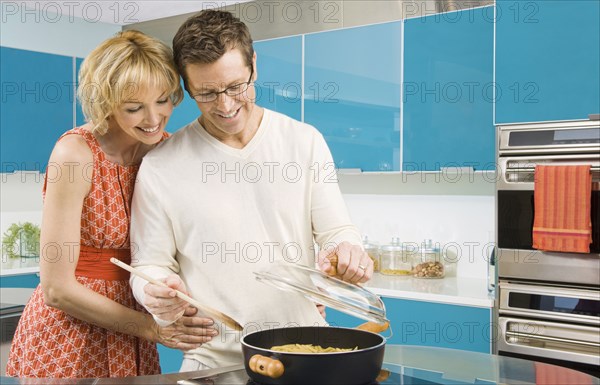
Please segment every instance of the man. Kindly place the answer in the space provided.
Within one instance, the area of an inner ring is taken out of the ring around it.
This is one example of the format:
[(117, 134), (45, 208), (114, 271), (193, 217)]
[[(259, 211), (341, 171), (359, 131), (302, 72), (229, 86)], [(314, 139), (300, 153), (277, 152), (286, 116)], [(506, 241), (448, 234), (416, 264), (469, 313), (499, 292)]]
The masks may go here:
[[(337, 184), (331, 181), (333, 161), (322, 135), (314, 128), (278, 113), (264, 109), (255, 104), (256, 56), (247, 26), (228, 12), (208, 10), (192, 17), (181, 26), (173, 41), (175, 60), (187, 91), (197, 102), (201, 116), (178, 132), (145, 158), (139, 172), (132, 207), (132, 243), (137, 250), (132, 263), (144, 272), (167, 283), (168, 289), (132, 276), (131, 283), (136, 297), (159, 321), (167, 324), (180, 318), (188, 304), (175, 297), (174, 289), (184, 291), (197, 300), (232, 317), (243, 325), (245, 333), (277, 327), (325, 325), (325, 321), (316, 306), (299, 294), (283, 292), (257, 281), (253, 272), (268, 270), (275, 262), (315, 267), (314, 242), (320, 247), (317, 263), (320, 269), (329, 273), (334, 271), (330, 261), (337, 259), (337, 275), (350, 283), (364, 283), (372, 276), (373, 262), (362, 249), (360, 234), (351, 223)], [(213, 338), (200, 348), (187, 352), (181, 370), (185, 371), (239, 364), (242, 360), (240, 341), (241, 334), (217, 322), (206, 327), (206, 335)]]

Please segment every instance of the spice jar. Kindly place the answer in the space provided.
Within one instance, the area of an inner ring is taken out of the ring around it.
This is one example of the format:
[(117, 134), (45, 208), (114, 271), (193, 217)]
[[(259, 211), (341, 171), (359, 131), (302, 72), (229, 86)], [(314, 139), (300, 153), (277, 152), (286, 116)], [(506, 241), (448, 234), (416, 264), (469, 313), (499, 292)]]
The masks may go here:
[(380, 272), (385, 275), (408, 276), (411, 274), (411, 267), (412, 267), (410, 259), (405, 254), (399, 238), (394, 237), (390, 244), (382, 246), (380, 250), (381, 265)]
[(419, 252), (415, 256), (413, 263), (412, 275), (416, 278), (424, 278), (428, 279), (435, 278), (443, 278), (445, 275), (445, 268), (439, 247), (435, 246), (431, 240), (426, 240), (423, 244)]
[(373, 261), (374, 267), (374, 272), (379, 272), (380, 270), (380, 264), (379, 245), (376, 244), (369, 241), (368, 236), (365, 235), (363, 238), (363, 243), (362, 245), (364, 250), (369, 256)]

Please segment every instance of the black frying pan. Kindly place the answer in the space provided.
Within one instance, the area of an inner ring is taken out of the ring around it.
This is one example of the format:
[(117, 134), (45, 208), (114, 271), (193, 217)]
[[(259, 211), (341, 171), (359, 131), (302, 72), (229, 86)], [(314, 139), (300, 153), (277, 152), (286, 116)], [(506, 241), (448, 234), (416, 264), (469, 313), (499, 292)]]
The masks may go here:
[[(347, 328), (327, 327), (292, 327), (290, 328), (279, 328), (251, 333), (241, 338), (242, 350), (248, 375), (257, 383), (269, 385), (359, 385), (372, 384), (380, 373), (384, 357), (385, 340), (381, 335), (368, 331)], [(350, 348), (358, 347), (354, 351), (334, 353), (290, 353), (274, 351), (270, 347), (297, 343), (319, 345), (323, 347)]]

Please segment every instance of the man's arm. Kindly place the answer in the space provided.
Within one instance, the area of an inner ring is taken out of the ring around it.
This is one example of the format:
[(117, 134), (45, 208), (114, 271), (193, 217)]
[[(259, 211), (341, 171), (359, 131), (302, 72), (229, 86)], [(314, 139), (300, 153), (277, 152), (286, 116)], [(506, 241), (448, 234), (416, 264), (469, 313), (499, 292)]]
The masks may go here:
[(373, 271), (373, 263), (369, 256), (363, 251), (361, 237), (356, 227), (352, 224), (344, 201), (338, 186), (333, 159), (324, 139), (321, 134), (316, 134), (315, 138), (313, 158), (314, 163), (311, 168), (316, 174), (310, 175), (313, 177), (311, 214), (314, 237), (321, 249), (318, 256), (318, 264), (322, 271), (329, 272), (334, 271), (331, 265), (331, 260), (337, 260), (336, 275), (347, 281), (354, 283), (365, 282), (371, 278)]
[(176, 248), (171, 222), (162, 205), (163, 198), (158, 188), (159, 181), (149, 165), (143, 162), (138, 174), (136, 181), (131, 209), (131, 228), (130, 232), (131, 240), (132, 258), (131, 265), (150, 276), (166, 283), (170, 288), (150, 284), (145, 280), (134, 275), (130, 276), (130, 282), (135, 299), (146, 308), (160, 325), (169, 324), (181, 317), (188, 305), (182, 300), (176, 297), (174, 289), (186, 292), (185, 286), (179, 275), (179, 266), (175, 258)]

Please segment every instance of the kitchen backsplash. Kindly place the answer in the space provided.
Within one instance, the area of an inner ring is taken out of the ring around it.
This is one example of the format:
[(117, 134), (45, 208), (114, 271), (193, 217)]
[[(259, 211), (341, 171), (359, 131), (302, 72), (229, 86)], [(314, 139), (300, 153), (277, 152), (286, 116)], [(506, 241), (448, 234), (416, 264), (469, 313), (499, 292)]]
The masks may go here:
[(352, 219), (361, 232), (369, 237), (369, 241), (384, 244), (390, 243), (392, 237), (397, 237), (403, 242), (422, 243), (425, 239), (430, 239), (439, 244), (441, 250), (446, 252), (446, 261), (455, 264), (457, 276), (471, 277), (483, 279), (487, 277), (487, 262), (494, 243), (494, 196), (428, 195), (403, 195), (343, 194)]
[[(352, 219), (362, 233), (369, 236), (369, 240), (384, 244), (389, 243), (392, 237), (399, 237), (402, 242), (420, 243), (427, 238), (439, 243), (441, 249), (447, 252), (447, 259), (455, 264), (457, 276), (485, 278), (487, 273), (487, 261), (494, 237), (494, 195), (401, 195), (379, 194), (343, 194)], [(36, 173), (15, 173), (2, 175), (1, 220), (1, 229), (3, 234), (12, 223), (26, 221), (41, 224), (43, 175)]]

